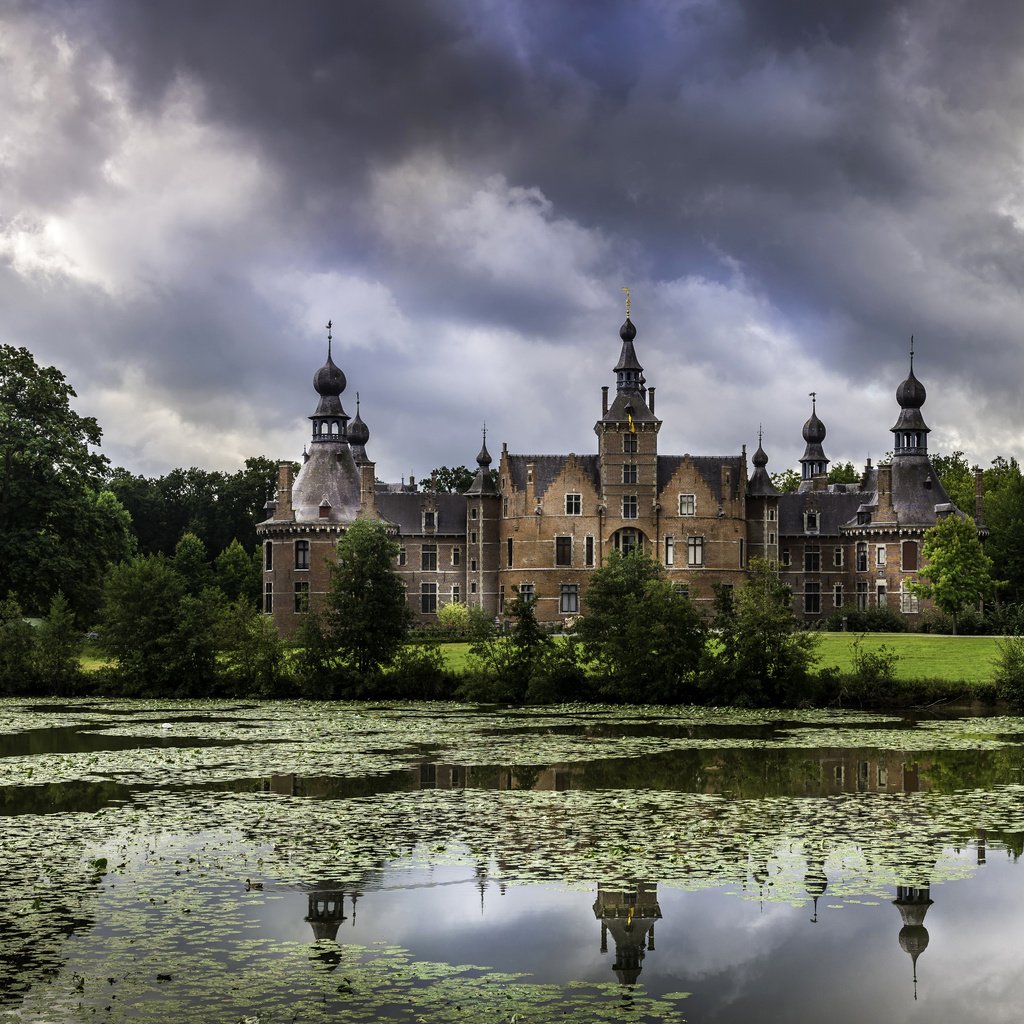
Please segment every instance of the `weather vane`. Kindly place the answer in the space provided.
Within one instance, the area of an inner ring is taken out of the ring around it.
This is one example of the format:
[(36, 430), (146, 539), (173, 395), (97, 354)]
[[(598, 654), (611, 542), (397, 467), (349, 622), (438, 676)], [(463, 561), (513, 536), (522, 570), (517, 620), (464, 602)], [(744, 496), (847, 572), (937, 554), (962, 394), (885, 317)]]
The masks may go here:
[(627, 320), (630, 316), (631, 308), (631, 302), (630, 291), (629, 287), (623, 287), (622, 290), (625, 294), (626, 298), (625, 302), (626, 306), (626, 314)]
[(812, 413), (816, 411), (816, 391), (813, 391), (808, 394), (812, 398)]
[(914, 337), (915, 336), (911, 335), (910, 342), (910, 365), (911, 373), (913, 370), (914, 344)]
[(329, 320), (326, 327), (328, 334), (328, 354), (330, 357), (331, 351), (332, 333), (332, 329), (333, 321)]

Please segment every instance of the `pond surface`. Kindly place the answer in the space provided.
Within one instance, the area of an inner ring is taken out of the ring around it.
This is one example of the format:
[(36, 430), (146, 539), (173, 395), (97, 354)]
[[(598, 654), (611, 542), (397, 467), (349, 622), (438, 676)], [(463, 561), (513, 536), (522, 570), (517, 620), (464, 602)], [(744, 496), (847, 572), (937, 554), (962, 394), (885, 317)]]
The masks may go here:
[(0, 1021), (306, 1022), (310, 1021), (507, 1022), (576, 1021), (809, 1022), (1017, 1020), (1024, 993), (1017, 943), (1024, 919), (1024, 719), (1005, 717), (920, 718), (834, 712), (756, 712), (573, 707), (509, 713), (466, 706), (313, 704), (0, 701)]

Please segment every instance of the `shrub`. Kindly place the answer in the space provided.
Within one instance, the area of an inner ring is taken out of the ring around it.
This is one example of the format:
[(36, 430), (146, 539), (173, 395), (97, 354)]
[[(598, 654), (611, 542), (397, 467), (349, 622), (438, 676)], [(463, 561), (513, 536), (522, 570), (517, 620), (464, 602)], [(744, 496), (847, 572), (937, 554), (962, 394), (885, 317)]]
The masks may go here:
[(831, 614), (826, 621), (826, 628), (833, 631), (842, 631), (845, 622), (846, 631), (858, 633), (881, 632), (905, 632), (908, 628), (907, 619), (892, 608), (884, 606), (867, 609), (840, 609)]
[(994, 679), (999, 696), (1019, 708), (1024, 706), (1024, 636), (1007, 636), (998, 643), (998, 653), (996, 658)]

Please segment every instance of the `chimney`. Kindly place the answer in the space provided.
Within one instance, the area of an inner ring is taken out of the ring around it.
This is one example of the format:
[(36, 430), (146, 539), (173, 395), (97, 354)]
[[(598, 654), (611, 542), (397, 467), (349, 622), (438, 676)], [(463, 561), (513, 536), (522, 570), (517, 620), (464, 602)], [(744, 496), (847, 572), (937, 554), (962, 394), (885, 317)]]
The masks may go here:
[(375, 502), (375, 462), (364, 462), (359, 466), (360, 478), (360, 514), (367, 517), (376, 517)]
[(648, 405), (650, 410), (653, 415), (655, 411), (655, 387), (648, 387)]
[(980, 528), (984, 526), (983, 511), (984, 483), (983, 476), (983, 470), (978, 466), (974, 466), (975, 484), (975, 502), (974, 517), (976, 525)]
[(608, 409), (608, 400), (609, 386), (602, 386), (602, 416), (607, 415)]
[(876, 515), (881, 522), (891, 522), (896, 518), (892, 500), (892, 464), (880, 465), (877, 470), (877, 487), (878, 503)]
[(275, 518), (281, 520), (294, 521), (295, 517), (292, 501), (293, 475), (293, 468), (291, 462), (281, 461), (278, 467), (278, 485)]

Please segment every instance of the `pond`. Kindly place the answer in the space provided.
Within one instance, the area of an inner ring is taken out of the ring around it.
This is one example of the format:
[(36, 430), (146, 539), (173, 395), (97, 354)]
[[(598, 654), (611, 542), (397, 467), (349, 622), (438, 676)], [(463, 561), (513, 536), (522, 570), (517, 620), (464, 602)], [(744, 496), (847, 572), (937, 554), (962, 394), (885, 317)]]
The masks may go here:
[(508, 1022), (573, 1021), (808, 1022), (1016, 1020), (1024, 993), (1016, 942), (1024, 915), (1024, 718), (576, 706), (511, 712), (470, 706), (220, 702), (61, 702), (0, 700), (0, 864), (6, 892), (0, 903), (0, 1020), (260, 1022), (308, 1021)]

